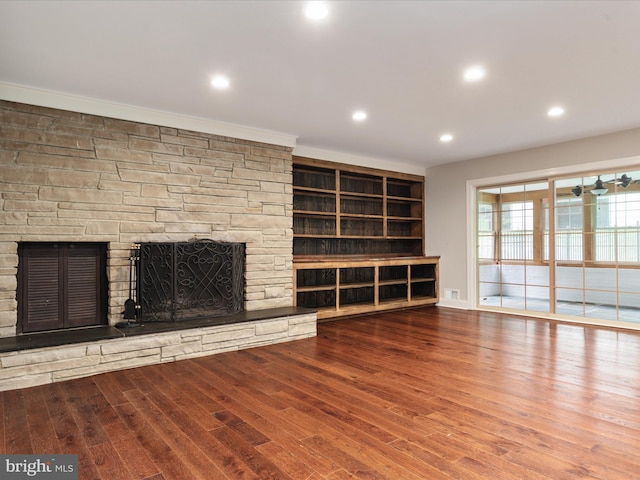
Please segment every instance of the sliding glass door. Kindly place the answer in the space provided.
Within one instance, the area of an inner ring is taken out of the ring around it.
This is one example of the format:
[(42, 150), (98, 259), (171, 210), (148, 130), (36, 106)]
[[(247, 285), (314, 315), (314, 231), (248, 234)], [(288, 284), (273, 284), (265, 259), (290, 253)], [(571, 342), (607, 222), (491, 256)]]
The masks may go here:
[(544, 312), (608, 321), (640, 323), (640, 170), (621, 172), (601, 172), (597, 174), (510, 185), (501, 185), (477, 190), (477, 240), (476, 245), (478, 306)]
[[(640, 179), (640, 171), (604, 173), (599, 175), (562, 179), (555, 182), (554, 196), (556, 202), (555, 257), (553, 262), (555, 281), (555, 313), (573, 315), (596, 319), (640, 323), (640, 184), (635, 179)], [(563, 216), (571, 216), (581, 222), (563, 222)], [(569, 201), (572, 207), (566, 206)]]
[(478, 267), (478, 296), (480, 305), (494, 306), (515, 309), (549, 312), (549, 284), (548, 263), (542, 262), (543, 252), (549, 249), (544, 244), (549, 239), (542, 235), (543, 211), (548, 201), (548, 182), (534, 182), (517, 185), (508, 185), (479, 190), (477, 199), (478, 211), (477, 215), (478, 235), (477, 249)]

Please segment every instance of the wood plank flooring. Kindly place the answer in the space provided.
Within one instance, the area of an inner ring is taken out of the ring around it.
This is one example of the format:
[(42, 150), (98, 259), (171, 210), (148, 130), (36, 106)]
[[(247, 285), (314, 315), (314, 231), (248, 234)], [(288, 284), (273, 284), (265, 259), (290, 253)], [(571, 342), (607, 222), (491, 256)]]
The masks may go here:
[(318, 325), (318, 338), (107, 374), (50, 385), (0, 393), (0, 451), (7, 453), (78, 453), (81, 479), (124, 480), (253, 479), (312, 480), (377, 479), (557, 480), (566, 479), (640, 480), (640, 333), (551, 322), (510, 315), (429, 307), (357, 317)]

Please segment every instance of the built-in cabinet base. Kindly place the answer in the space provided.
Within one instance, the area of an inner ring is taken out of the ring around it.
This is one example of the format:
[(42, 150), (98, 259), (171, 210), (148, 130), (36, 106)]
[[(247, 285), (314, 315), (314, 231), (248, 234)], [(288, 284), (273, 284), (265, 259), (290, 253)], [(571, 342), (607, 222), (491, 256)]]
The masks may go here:
[(437, 283), (439, 262), (439, 257), (399, 257), (397, 258), (350, 260), (346, 259), (294, 262), (294, 302), (296, 306), (317, 309), (318, 320), (348, 315), (423, 305), (434, 304), (438, 302), (438, 287)]

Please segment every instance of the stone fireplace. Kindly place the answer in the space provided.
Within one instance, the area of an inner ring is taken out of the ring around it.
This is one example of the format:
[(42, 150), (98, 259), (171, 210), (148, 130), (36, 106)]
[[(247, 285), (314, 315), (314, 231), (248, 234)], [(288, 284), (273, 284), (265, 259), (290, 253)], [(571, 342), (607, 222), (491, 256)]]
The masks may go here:
[[(292, 170), (291, 147), (179, 129), (4, 101), (0, 101), (0, 337), (8, 339), (17, 336), (18, 306), (17, 292), (18, 248), (22, 242), (92, 242), (106, 245), (107, 325), (112, 327), (123, 320), (123, 306), (129, 295), (129, 257), (132, 244), (175, 244), (206, 240), (243, 245), (245, 265), (241, 307), (248, 316), (259, 311), (292, 307)], [(73, 373), (63, 368), (45, 375), (27, 361), (19, 360), (14, 353), (0, 356), (0, 378), (7, 378), (5, 366), (23, 367), (22, 375), (41, 375), (33, 384), (108, 370), (107, 366), (95, 366)], [(170, 340), (171, 347), (152, 361), (182, 358), (175, 354), (190, 337), (183, 333), (178, 340)], [(80, 347), (71, 357), (115, 350), (107, 345)], [(66, 361), (59, 352), (41, 356), (49, 364)], [(205, 354), (208, 348), (192, 346), (189, 355)], [(306, 327), (302, 335), (315, 334), (315, 323), (312, 331)], [(124, 360), (121, 369), (138, 363)], [(124, 344), (118, 351), (131, 352)], [(272, 329), (255, 327), (263, 333)]]

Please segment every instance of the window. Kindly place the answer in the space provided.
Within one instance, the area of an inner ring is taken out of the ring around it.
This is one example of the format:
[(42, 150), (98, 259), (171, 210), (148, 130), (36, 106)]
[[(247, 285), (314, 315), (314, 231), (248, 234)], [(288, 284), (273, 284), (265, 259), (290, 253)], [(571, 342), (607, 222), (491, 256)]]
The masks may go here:
[(607, 196), (597, 197), (595, 237), (595, 260), (603, 262), (617, 262), (621, 263), (640, 262), (640, 192), (631, 193), (617, 193)]
[[(555, 258), (559, 261), (581, 261), (583, 257), (583, 237), (582, 233), (583, 223), (583, 203), (581, 198), (561, 197), (556, 199), (555, 208)], [(549, 230), (548, 212), (548, 208), (545, 208), (545, 232)], [(549, 252), (545, 251), (545, 260), (549, 260)]]
[(494, 208), (494, 204), (488, 203), (479, 203), (478, 208), (478, 258), (484, 260), (492, 260), (496, 259), (495, 244), (496, 233), (494, 225), (495, 224), (494, 219), (495, 215)]
[(533, 202), (531, 201), (504, 203), (501, 210), (501, 236), (500, 248), (502, 260), (533, 260)]
[(22, 333), (107, 324), (107, 312), (106, 243), (46, 243), (23, 243), (19, 245), (18, 290), (18, 330)]

